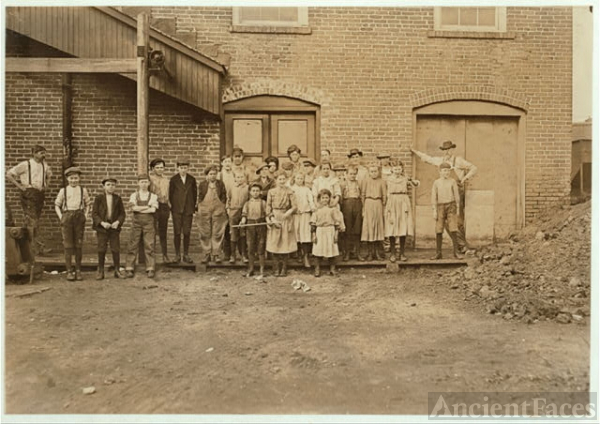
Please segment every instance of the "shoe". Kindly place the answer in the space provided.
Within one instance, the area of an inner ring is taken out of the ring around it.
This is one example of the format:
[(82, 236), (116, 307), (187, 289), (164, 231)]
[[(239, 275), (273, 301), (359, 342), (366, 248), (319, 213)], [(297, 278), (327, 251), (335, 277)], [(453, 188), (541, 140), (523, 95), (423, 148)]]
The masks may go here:
[(231, 264), (235, 264), (236, 260), (236, 257), (235, 256), (231, 256), (229, 260), (230, 265)]
[(76, 270), (75, 273), (75, 279), (78, 281), (82, 281), (83, 279), (82, 275), (80, 270)]
[(104, 271), (99, 271), (101, 270), (97, 271), (96, 280), (103, 280), (105, 277)]
[(179, 264), (181, 261), (181, 256), (178, 254), (177, 254), (174, 259), (172, 263), (175, 264)]
[(364, 259), (366, 261), (371, 261), (373, 260), (373, 256), (371, 252), (370, 251)]
[(223, 255), (223, 259), (222, 257), (223, 262), (229, 262), (231, 258), (229, 255), (225, 255), (224, 257)]
[(464, 259), (464, 256), (458, 253), (459, 252), (454, 252), (454, 254), (453, 255), (455, 259)]
[(150, 278), (154, 278), (155, 276), (155, 271), (153, 270), (148, 270), (147, 273), (147, 277)]
[(350, 251), (345, 251), (342, 260), (344, 261), (348, 261), (350, 258)]
[(286, 277), (287, 275), (287, 266), (285, 263), (282, 267), (281, 271), (279, 275), (281, 277)]
[(365, 261), (365, 258), (361, 255), (358, 253), (356, 255), (356, 259), (361, 262)]
[(188, 256), (187, 254), (183, 256), (183, 262), (190, 264), (194, 262), (193, 261), (189, 256), (189, 254)]
[(130, 270), (126, 270), (125, 274), (126, 278), (134, 278), (134, 272)]
[(442, 259), (442, 254), (440, 253), (435, 253), (437, 254), (429, 259), (433, 260), (437, 260)]
[(385, 256), (380, 253), (378, 249), (376, 249), (374, 254), (374, 258), (375, 260), (380, 261), (385, 260)]
[(316, 266), (315, 267), (314, 276), (318, 278), (318, 276), (319, 278), (321, 274), (320, 271), (320, 266), (318, 265)]
[(246, 277), (250, 277), (254, 276), (254, 270), (253, 268), (249, 268), (244, 275)]
[(397, 259), (395, 254), (393, 252), (390, 256), (389, 260), (393, 263), (396, 262)]
[(213, 259), (214, 262), (218, 264), (222, 262), (220, 257), (218, 256), (214, 256)]
[(242, 261), (245, 265), (246, 264), (249, 262), (249, 259), (245, 256), (242, 257)]
[(76, 279), (75, 273), (74, 271), (70, 271), (68, 272), (66, 277), (67, 281), (75, 281)]
[(400, 256), (400, 260), (404, 262), (408, 260), (408, 259), (405, 255), (401, 254)]
[(303, 261), (304, 265), (304, 268), (308, 269), (312, 267), (311, 266), (309, 260), (308, 255), (304, 255)]
[(114, 273), (114, 277), (118, 279), (122, 279), (126, 278), (125, 274), (120, 271), (121, 270), (115, 269)]
[(204, 264), (208, 264), (210, 261), (210, 256), (208, 255), (206, 256), (205, 256), (201, 262)]
[(172, 262), (168, 255), (164, 254), (163, 257), (163, 262), (164, 264), (168, 264), (172, 263)]
[(335, 266), (331, 266), (330, 269), (329, 275), (330, 274), (332, 276), (336, 276), (337, 274), (337, 272)]

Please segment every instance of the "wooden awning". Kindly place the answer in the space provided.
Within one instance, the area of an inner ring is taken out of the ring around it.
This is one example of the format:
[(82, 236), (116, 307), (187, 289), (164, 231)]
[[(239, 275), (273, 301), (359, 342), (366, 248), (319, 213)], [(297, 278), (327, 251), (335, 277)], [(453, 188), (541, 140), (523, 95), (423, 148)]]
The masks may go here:
[[(115, 59), (136, 59), (136, 38), (137, 24), (136, 20), (110, 7), (8, 7), (6, 17), (6, 28), (10, 30), (52, 47), (74, 57), (92, 59), (90, 63), (97, 67), (97, 72), (106, 72), (111, 60), (116, 64)], [(222, 113), (221, 90), (222, 80), (227, 68), (188, 46), (156, 30), (150, 29), (150, 48), (164, 52), (165, 67), (169, 72), (171, 78), (155, 77), (150, 78), (150, 87), (220, 117)], [(135, 79), (135, 75), (123, 73), (128, 78)], [(103, 59), (107, 60), (107, 65), (103, 67)], [(7, 71), (11, 71), (10, 67), (7, 63)], [(114, 71), (122, 73), (122, 69)]]

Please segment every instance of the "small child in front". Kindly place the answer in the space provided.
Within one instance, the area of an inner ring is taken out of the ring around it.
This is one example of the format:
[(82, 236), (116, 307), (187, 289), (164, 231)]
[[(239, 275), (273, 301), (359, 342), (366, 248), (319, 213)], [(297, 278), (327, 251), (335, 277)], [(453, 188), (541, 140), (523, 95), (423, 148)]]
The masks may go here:
[(318, 208), (312, 215), (310, 221), (313, 246), (312, 253), (315, 259), (315, 277), (320, 277), (320, 258), (328, 258), (330, 267), (330, 275), (336, 275), (335, 258), (339, 256), (338, 239), (338, 234), (345, 231), (344, 219), (338, 207), (330, 207), (330, 202), (332, 194), (328, 189), (323, 189), (319, 191), (317, 198)]
[(97, 245), (98, 261), (97, 280), (104, 280), (105, 264), (105, 257), (109, 244), (112, 253), (114, 269), (114, 276), (117, 278), (124, 278), (124, 276), (120, 271), (120, 232), (126, 216), (124, 206), (121, 197), (115, 193), (117, 182), (116, 178), (106, 178), (102, 181), (103, 193), (98, 194), (95, 199), (92, 210), (92, 216), (93, 228), (97, 234)]
[(242, 209), (242, 217), (240, 223), (241, 225), (252, 224), (259, 224), (254, 226), (249, 226), (245, 229), (246, 233), (246, 237), (248, 260), (248, 268), (246, 276), (249, 277), (254, 275), (254, 266), (257, 255), (260, 268), (259, 275), (264, 276), (266, 235), (267, 234), (266, 225), (260, 225), (266, 223), (266, 201), (261, 198), (262, 186), (258, 183), (253, 183), (250, 187), (250, 197), (244, 205)]
[[(80, 169), (76, 167), (69, 167), (64, 173), (69, 184), (60, 190), (55, 201), (55, 211), (60, 221), (65, 253), (65, 262), (68, 281), (83, 280), (81, 272), (82, 256), (82, 247), (86, 218), (89, 212), (90, 198), (87, 189), (80, 185)], [(74, 270), (72, 266), (72, 258), (74, 254), (76, 263)]]
[(140, 240), (143, 239), (144, 251), (146, 262), (146, 271), (149, 278), (155, 277), (155, 263), (154, 252), (155, 236), (154, 215), (158, 207), (158, 200), (157, 196), (149, 191), (150, 182), (148, 174), (140, 174), (138, 177), (138, 189), (131, 195), (128, 205), (133, 212), (133, 216), (127, 257), (126, 262), (126, 278), (134, 278), (135, 262), (138, 256)]
[(453, 254), (455, 258), (461, 258), (458, 252), (457, 236), (458, 228), (457, 218), (460, 208), (460, 197), (457, 183), (455, 179), (450, 177), (451, 166), (447, 163), (442, 163), (439, 167), (440, 178), (434, 181), (432, 189), (431, 200), (433, 211), (433, 217), (436, 221), (436, 225), (435, 229), (436, 235), (436, 255), (430, 259), (435, 260), (442, 259), (442, 238), (445, 224), (447, 223), (448, 228), (453, 244)]

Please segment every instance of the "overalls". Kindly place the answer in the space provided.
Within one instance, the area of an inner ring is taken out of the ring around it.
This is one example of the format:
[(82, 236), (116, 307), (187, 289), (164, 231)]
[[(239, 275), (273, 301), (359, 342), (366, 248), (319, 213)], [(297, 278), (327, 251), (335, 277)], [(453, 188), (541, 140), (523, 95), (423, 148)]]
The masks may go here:
[[(138, 256), (140, 239), (143, 237), (144, 250), (146, 263), (146, 271), (155, 270), (154, 246), (155, 242), (155, 222), (154, 213), (146, 213), (134, 212), (133, 217), (131, 231), (131, 235), (129, 243), (126, 264), (126, 270), (133, 271), (135, 267), (135, 262)], [(136, 206), (146, 206), (149, 204), (151, 193), (148, 193), (148, 199), (144, 201), (140, 200), (139, 191), (136, 194)]]
[(210, 255), (216, 256), (220, 255), (224, 237), (226, 226), (228, 222), (228, 216), (226, 212), (225, 204), (218, 198), (216, 186), (212, 187), (209, 185), (207, 192), (204, 198), (199, 205), (200, 221), (199, 219), (200, 244), (203, 255), (207, 257)]

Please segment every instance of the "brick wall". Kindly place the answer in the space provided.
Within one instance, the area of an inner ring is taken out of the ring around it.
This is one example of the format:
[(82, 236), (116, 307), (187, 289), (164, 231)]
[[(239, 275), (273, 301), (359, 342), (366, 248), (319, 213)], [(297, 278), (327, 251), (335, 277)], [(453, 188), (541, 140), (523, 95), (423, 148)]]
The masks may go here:
[[(410, 163), (412, 159), (408, 149), (413, 143), (412, 113), (420, 98), (419, 94), (451, 87), (450, 92), (469, 93), (469, 98), (507, 103), (527, 110), (526, 167), (526, 220), (531, 221), (542, 208), (565, 200), (569, 192), (571, 111), (572, 13), (570, 8), (507, 8), (507, 37), (485, 39), (433, 36), (433, 8), (309, 8), (310, 34), (257, 34), (231, 32), (232, 8), (155, 7), (151, 9), (153, 19), (164, 21), (171, 19), (176, 34), (184, 34), (187, 40), (196, 39), (196, 48), (210, 56), (230, 57), (229, 76), (225, 92), (225, 100), (266, 93), (288, 95), (319, 103), (321, 107), (321, 144), (332, 149), (335, 159), (342, 160), (350, 147), (360, 147), (371, 158), (375, 152), (385, 150)], [(505, 93), (494, 98), (481, 93)], [(450, 100), (446, 96), (431, 101)]]
[[(123, 77), (107, 74), (73, 74), (73, 124), (74, 163), (83, 169), (82, 183), (93, 196), (101, 191), (100, 181), (107, 175), (115, 176), (119, 181), (118, 193), (127, 198), (135, 189), (137, 161), (136, 144), (136, 87), (134, 82)], [(9, 168), (30, 156), (31, 145), (42, 144), (48, 149), (48, 161), (55, 175), (49, 189), (42, 219), (42, 235), (51, 241), (53, 249), (60, 249), (60, 235), (57, 219), (53, 209), (53, 202), (61, 186), (62, 146), (62, 88), (60, 75), (7, 73), (6, 78), (6, 121), (5, 166)], [(202, 115), (199, 110), (153, 91), (150, 96), (150, 158), (160, 156), (166, 160), (168, 174), (175, 174), (175, 160), (182, 155), (191, 158), (191, 173), (199, 179), (203, 177), (202, 171), (207, 164), (218, 162), (220, 122), (209, 116)], [(17, 189), (7, 183), (6, 199), (19, 226), (23, 222)], [(93, 248), (94, 234), (89, 221), (86, 232), (86, 247)], [(128, 237), (128, 224), (121, 238), (124, 247)]]

